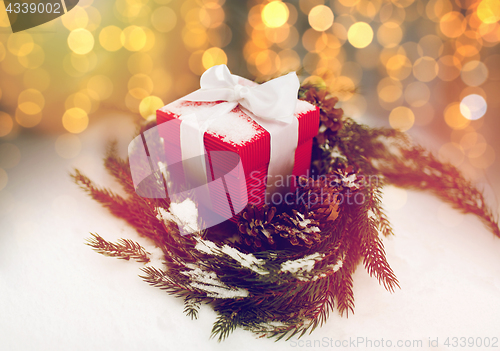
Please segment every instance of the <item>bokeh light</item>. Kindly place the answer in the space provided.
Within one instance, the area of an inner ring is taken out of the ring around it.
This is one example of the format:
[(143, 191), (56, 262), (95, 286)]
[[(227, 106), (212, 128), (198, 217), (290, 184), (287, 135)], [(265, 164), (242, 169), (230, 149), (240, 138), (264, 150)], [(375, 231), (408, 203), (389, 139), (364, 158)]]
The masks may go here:
[(119, 50), (123, 47), (121, 40), (122, 31), (119, 27), (112, 25), (105, 27), (100, 31), (99, 37), (99, 41), (102, 47), (106, 50), (112, 52)]
[(415, 117), (413, 111), (407, 107), (403, 106), (399, 106), (391, 111), (389, 118), (389, 122), (392, 128), (402, 131), (406, 131), (413, 127), (415, 121)]
[[(300, 0), (296, 1), (274, 0), (225, 1), (221, 0), (189, 0), (178, 2), (167, 0), (117, 0), (111, 4), (85, 0), (59, 19), (40, 26), (40, 33), (34, 30), (4, 35), (0, 41), (0, 142), (12, 142), (26, 128), (44, 131), (64, 133), (54, 146), (58, 156), (69, 159), (79, 155), (80, 135), (96, 120), (114, 109), (153, 119), (155, 108), (199, 88), (199, 78), (207, 68), (224, 63), (236, 74), (261, 81), (297, 70), (302, 80), (332, 88), (347, 116), (366, 119), (368, 125), (381, 115), (385, 124), (397, 129), (419, 132), (431, 131), (447, 142), (455, 143), (440, 153), (455, 153), (463, 158), (459, 166), (476, 170), (468, 174), (476, 175), (493, 165), (498, 144), (493, 131), (499, 129), (496, 117), (500, 102), (496, 97), (500, 88), (500, 0)], [(0, 28), (8, 29), (7, 16), (0, 17)]]
[(202, 58), (202, 63), (204, 68), (207, 69), (215, 65), (226, 64), (227, 64), (227, 56), (223, 50), (217, 47), (213, 47), (208, 49), (203, 53)]
[(367, 46), (372, 42), (374, 33), (372, 29), (368, 23), (362, 22), (357, 22), (352, 25), (349, 29), (347, 34), (348, 36), (349, 43), (356, 48), (363, 48)]
[(500, 2), (495, 0), (482, 0), (477, 7), (477, 15), (479, 19), (483, 22), (488, 24), (496, 22), (500, 20)]
[(454, 102), (448, 105), (444, 111), (444, 118), (449, 127), (453, 129), (463, 129), (470, 124), (470, 120), (463, 116), (461, 112), (459, 103)]
[(68, 37), (68, 45), (71, 50), (75, 53), (81, 55), (87, 54), (93, 49), (94, 45), (94, 38), (91, 32), (85, 29), (81, 28), (76, 29), (71, 31)]
[(262, 20), (266, 26), (273, 28), (279, 27), (283, 25), (287, 22), (289, 14), (288, 8), (285, 4), (280, 1), (276, 0), (271, 2), (264, 6), (262, 13)]
[(87, 128), (89, 121), (87, 113), (83, 109), (76, 107), (74, 107), (67, 110), (64, 114), (62, 118), (62, 123), (64, 127), (68, 132), (77, 134), (83, 132)]
[(478, 86), (484, 83), (488, 76), (488, 70), (485, 64), (479, 61), (470, 61), (465, 64), (462, 68), (461, 73), (461, 77), (464, 83), (470, 86)]
[(332, 26), (334, 19), (334, 15), (332, 11), (329, 7), (322, 5), (318, 5), (311, 9), (308, 16), (308, 20), (310, 25), (314, 30), (319, 31), (324, 31), (328, 29)]
[(12, 131), (14, 124), (12, 117), (8, 114), (2, 111), (0, 111), (0, 137), (3, 137), (7, 135)]
[(156, 110), (164, 106), (164, 104), (162, 100), (158, 97), (154, 96), (148, 96), (141, 101), (139, 107), (139, 111), (142, 117), (146, 119), (150, 117), (151, 116), (155, 116), (156, 114)]
[(481, 96), (476, 94), (472, 94), (463, 98), (460, 104), (460, 111), (464, 117), (470, 120), (476, 120), (484, 116), (487, 110), (487, 105), (486, 100)]

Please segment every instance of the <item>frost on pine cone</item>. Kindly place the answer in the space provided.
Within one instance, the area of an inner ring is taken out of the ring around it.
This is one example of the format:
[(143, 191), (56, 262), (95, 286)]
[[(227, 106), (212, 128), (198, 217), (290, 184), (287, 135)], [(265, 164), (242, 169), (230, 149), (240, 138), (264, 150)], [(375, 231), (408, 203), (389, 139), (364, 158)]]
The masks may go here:
[(334, 212), (329, 209), (326, 216), (320, 209), (314, 208), (318, 211), (309, 211), (306, 207), (302, 207), (303, 212), (296, 209), (289, 209), (289, 213), (285, 212), (275, 215), (277, 211), (276, 207), (265, 205), (260, 209), (253, 205), (248, 205), (241, 213), (239, 218), (238, 227), (240, 235), (244, 244), (256, 251), (268, 249), (282, 249), (290, 244), (294, 247), (305, 247), (310, 248), (314, 245), (320, 243), (325, 237), (326, 229), (330, 228), (332, 221), (338, 216), (328, 217)]
[(276, 248), (276, 244), (273, 237), (274, 230), (271, 224), (272, 221), (276, 212), (276, 208), (265, 205), (260, 209), (253, 205), (248, 205), (240, 214), (240, 218), (238, 224), (238, 228), (245, 245), (253, 248), (257, 250), (267, 248)]
[(292, 215), (285, 213), (283, 213), (278, 216), (278, 223), (273, 226), (277, 234), (286, 239), (294, 246), (304, 246), (310, 248), (315, 244), (321, 242), (322, 238), (320, 226), (322, 225), (315, 219), (316, 216), (312, 211), (305, 214), (301, 213), (294, 209), (292, 209)]

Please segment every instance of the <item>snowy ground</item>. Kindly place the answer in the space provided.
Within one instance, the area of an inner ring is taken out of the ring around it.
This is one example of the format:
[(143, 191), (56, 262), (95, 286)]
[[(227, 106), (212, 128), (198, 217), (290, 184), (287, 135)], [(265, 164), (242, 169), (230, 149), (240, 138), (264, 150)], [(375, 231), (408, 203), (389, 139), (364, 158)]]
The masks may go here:
[[(54, 148), (55, 136), (31, 136), (15, 141), (23, 156), (21, 163), (9, 173), (9, 184), (0, 193), (0, 350), (13, 350), (271, 350), (387, 349), (391, 348), (417, 350), (500, 349), (500, 239), (494, 238), (473, 215), (460, 215), (431, 195), (392, 188), (387, 188), (385, 200), (396, 235), (384, 240), (388, 259), (400, 282), (401, 289), (391, 295), (360, 267), (354, 276), (355, 314), (346, 318), (333, 313), (326, 324), (301, 340), (279, 341), (256, 339), (252, 333), (238, 329), (223, 343), (208, 338), (216, 315), (209, 307), (203, 306), (198, 320), (193, 321), (184, 315), (182, 301), (144, 283), (139, 277), (141, 264), (104, 257), (93, 252), (83, 241), (94, 231), (112, 242), (121, 237), (137, 240), (151, 251), (156, 251), (149, 242), (141, 238), (123, 221), (115, 218), (88, 197), (71, 182), (68, 173), (75, 165), (100, 184), (112, 185), (111, 179), (103, 169), (101, 160), (107, 138), (120, 136), (120, 150), (125, 150), (134, 132), (129, 118), (116, 116), (94, 126), (82, 135), (83, 148), (79, 156), (68, 161), (59, 157)], [(471, 347), (470, 342), (485, 344), (489, 339), (490, 347)]]

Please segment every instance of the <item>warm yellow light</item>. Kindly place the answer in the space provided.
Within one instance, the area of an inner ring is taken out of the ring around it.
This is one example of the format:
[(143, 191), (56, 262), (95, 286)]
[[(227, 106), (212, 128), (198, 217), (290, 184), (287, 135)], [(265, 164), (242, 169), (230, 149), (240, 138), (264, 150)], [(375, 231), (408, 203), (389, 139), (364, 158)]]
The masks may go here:
[(421, 82), (412, 82), (406, 87), (405, 92), (405, 100), (413, 107), (420, 107), (424, 105), (428, 102), (430, 98), (431, 92), (427, 85)]
[(113, 91), (113, 84), (111, 80), (107, 76), (101, 75), (97, 75), (91, 78), (90, 78), (87, 84), (88, 89), (95, 93), (96, 97), (100, 100), (104, 100), (108, 98)]
[(164, 106), (163, 102), (159, 97), (155, 96), (149, 96), (141, 100), (139, 107), (139, 111), (142, 117), (146, 119), (151, 116), (156, 114), (156, 110)]
[(8, 35), (7, 46), (8, 50), (14, 55), (19, 56), (24, 56), (28, 54), (33, 50), (34, 46), (34, 41), (32, 37), (29, 33), (21, 32), (14, 35)]
[(429, 82), (433, 80), (437, 76), (438, 72), (438, 65), (436, 61), (431, 57), (425, 56), (416, 60), (413, 67), (413, 74), (415, 78), (422, 82)]
[(273, 1), (264, 6), (262, 10), (262, 20), (266, 26), (273, 28), (279, 27), (286, 23), (288, 19), (289, 13), (288, 7), (280, 1)]
[(147, 37), (146, 33), (144, 29), (140, 27), (135, 25), (131, 25), (123, 30), (120, 37), (121, 43), (127, 50), (132, 51), (138, 51), (142, 49), (146, 46), (147, 41)]
[(486, 66), (483, 62), (477, 61), (470, 61), (462, 67), (461, 76), (463, 82), (469, 86), (479, 86), (487, 80), (488, 76), (488, 70)]
[(445, 55), (440, 58), (438, 62), (438, 75), (441, 80), (446, 81), (452, 81), (457, 78), (460, 74), (461, 68), (462, 66), (460, 61), (457, 57), (450, 55)]
[(65, 102), (65, 109), (69, 109), (75, 107), (81, 108), (83, 110), (87, 113), (90, 113), (92, 109), (92, 103), (90, 99), (86, 94), (79, 92), (74, 94), (73, 94), (68, 97)]
[(73, 9), (63, 16), (61, 16), (61, 20), (63, 24), (66, 28), (70, 30), (74, 30), (80, 28), (85, 28), (89, 21), (88, 15), (84, 8), (80, 7), (81, 6), (77, 6), (73, 8)]
[(399, 24), (394, 22), (386, 22), (380, 26), (377, 32), (377, 39), (379, 43), (383, 46), (387, 48), (392, 48), (397, 46), (401, 41), (403, 36), (403, 32)]
[(70, 49), (75, 53), (80, 55), (84, 55), (88, 53), (93, 49), (94, 45), (94, 38), (91, 32), (82, 28), (71, 31), (68, 37), (67, 42)]
[(463, 15), (456, 11), (451, 11), (442, 16), (440, 20), (440, 29), (444, 35), (450, 38), (456, 38), (463, 34), (467, 27), (467, 23)]
[(460, 103), (455, 102), (448, 105), (445, 110), (444, 113), (445, 122), (453, 129), (457, 130), (466, 128), (470, 124), (470, 120), (463, 116), (460, 110)]
[(373, 31), (369, 24), (362, 22), (357, 22), (350, 27), (348, 31), (348, 40), (354, 47), (359, 48), (363, 48), (367, 46), (372, 42), (373, 38)]
[(482, 0), (479, 4), (477, 8), (477, 15), (480, 20), (484, 23), (490, 24), (496, 22), (500, 20), (500, 1), (496, 0)]
[(165, 33), (171, 31), (175, 26), (177, 22), (177, 17), (175, 12), (169, 7), (165, 6), (161, 6), (154, 10), (151, 16), (151, 22), (154, 28), (160, 32)]
[(35, 89), (27, 89), (20, 93), (18, 100), (18, 105), (19, 109), (25, 113), (31, 115), (39, 114), (44, 107), (45, 105), (45, 99), (42, 93)]
[(213, 66), (223, 64), (227, 64), (227, 57), (225, 53), (222, 49), (216, 47), (212, 47), (207, 50), (203, 53), (202, 59), (202, 63), (205, 69), (207, 69)]
[(377, 86), (377, 90), (379, 98), (384, 102), (391, 103), (397, 101), (401, 96), (403, 91), (402, 84), (397, 80), (392, 79), (388, 77), (381, 79)]
[(403, 106), (399, 106), (392, 110), (389, 117), (389, 123), (393, 129), (397, 129), (401, 131), (406, 131), (410, 129), (413, 125), (415, 121), (415, 116), (411, 109), (407, 107)]
[(348, 7), (352, 7), (358, 4), (360, 0), (339, 0), (340, 3), (344, 6)]
[(25, 87), (35, 89), (41, 92), (45, 91), (50, 85), (50, 74), (45, 70), (41, 68), (31, 69), (24, 74), (23, 81)]
[(122, 31), (118, 26), (109, 25), (111, 26), (104, 27), (101, 31), (99, 35), (99, 41), (102, 47), (106, 50), (112, 52), (119, 50), (123, 46), (121, 40)]
[(66, 110), (62, 118), (62, 123), (65, 129), (71, 133), (77, 134), (83, 132), (87, 128), (89, 120), (87, 113), (83, 109), (76, 107)]
[(40, 45), (34, 44), (33, 50), (29, 53), (27, 55), (21, 56), (18, 57), (19, 63), (23, 66), (30, 69), (34, 69), (40, 67), (43, 63), (45, 59), (45, 55), (44, 51)]
[(310, 25), (314, 30), (319, 31), (324, 31), (332, 26), (334, 20), (334, 16), (332, 11), (329, 7), (322, 5), (318, 5), (311, 9), (308, 16), (308, 20)]
[(397, 80), (402, 80), (408, 77), (412, 70), (412, 66), (411, 62), (405, 55), (401, 54), (396, 54), (388, 59), (386, 65), (387, 72), (390, 77)]
[(40, 112), (36, 114), (28, 114), (24, 112), (19, 108), (17, 108), (16, 111), (15, 118), (17, 123), (23, 127), (27, 128), (31, 128), (39, 124), (42, 119), (42, 112)]

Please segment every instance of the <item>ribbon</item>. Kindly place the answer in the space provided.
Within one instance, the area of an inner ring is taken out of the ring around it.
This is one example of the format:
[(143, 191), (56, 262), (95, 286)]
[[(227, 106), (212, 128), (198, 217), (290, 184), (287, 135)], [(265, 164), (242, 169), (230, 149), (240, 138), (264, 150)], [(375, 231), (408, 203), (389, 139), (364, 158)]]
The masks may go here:
[[(297, 75), (293, 72), (259, 85), (247, 79), (231, 74), (226, 65), (220, 65), (209, 68), (202, 76), (200, 82), (200, 89), (185, 96), (183, 100), (201, 102), (226, 101), (200, 113), (196, 113), (180, 117), (182, 121), (180, 131), (182, 160), (205, 154), (203, 139), (204, 134), (215, 119), (228, 113), (239, 104), (251, 118), (269, 132), (271, 141), (266, 193), (266, 199), (268, 203), (275, 192), (286, 192), (289, 188), (282, 183), (279, 189), (276, 185), (277, 177), (291, 174), (294, 166), (294, 155), (298, 142), (298, 121), (294, 114), (300, 85)], [(185, 166), (191, 175), (195, 175), (198, 185), (207, 184), (206, 169), (203, 161), (197, 165), (190, 164)], [(197, 159), (203, 160), (201, 156)]]

